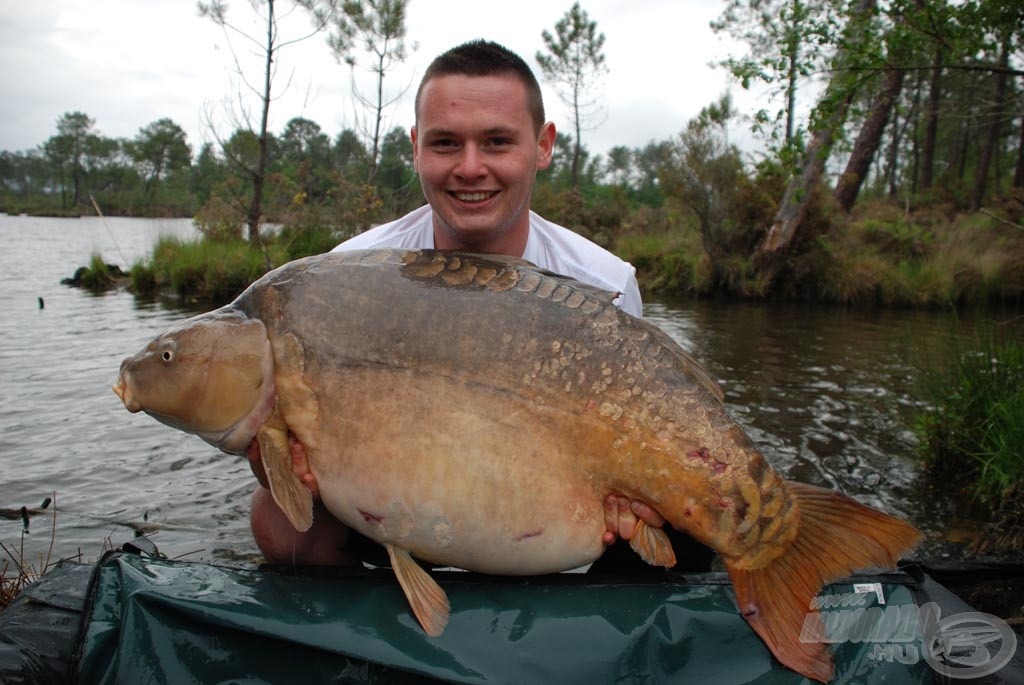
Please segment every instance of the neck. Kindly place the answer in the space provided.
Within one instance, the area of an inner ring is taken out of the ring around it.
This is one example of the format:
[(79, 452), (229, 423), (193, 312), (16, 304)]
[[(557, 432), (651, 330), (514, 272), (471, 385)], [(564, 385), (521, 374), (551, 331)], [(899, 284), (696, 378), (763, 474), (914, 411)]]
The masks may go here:
[(525, 216), (522, 225), (513, 227), (507, 230), (482, 236), (477, 240), (456, 233), (444, 226), (439, 217), (435, 213), (433, 220), (434, 243), (436, 249), (447, 249), (464, 250), (505, 255), (515, 257), (522, 257), (525, 251), (529, 235), (529, 215)]

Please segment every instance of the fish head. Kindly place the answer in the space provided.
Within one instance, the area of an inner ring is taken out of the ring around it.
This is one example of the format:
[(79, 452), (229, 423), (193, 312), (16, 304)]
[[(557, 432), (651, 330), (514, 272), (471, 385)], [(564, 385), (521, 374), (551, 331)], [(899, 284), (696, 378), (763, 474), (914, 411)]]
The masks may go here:
[(195, 434), (226, 452), (243, 454), (252, 438), (273, 409), (275, 396), (273, 354), (264, 323), (230, 306), (191, 318), (173, 326), (158, 336), (137, 353), (122, 362), (118, 379), (113, 389), (130, 412), (143, 411), (163, 423), (183, 431)]

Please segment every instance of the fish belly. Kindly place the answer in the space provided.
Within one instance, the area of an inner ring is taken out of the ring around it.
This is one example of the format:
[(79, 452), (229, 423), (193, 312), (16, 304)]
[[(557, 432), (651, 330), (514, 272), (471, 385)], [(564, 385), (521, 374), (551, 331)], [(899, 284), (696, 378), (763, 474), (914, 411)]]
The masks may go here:
[(304, 440), (325, 507), (348, 526), (381, 543), (402, 548), (425, 560), (484, 573), (528, 575), (568, 570), (595, 560), (603, 552), (603, 498), (610, 489), (593, 467), (592, 455), (579, 454), (579, 428), (565, 408), (533, 406), (531, 401), (496, 392), (484, 385), (422, 377), (412, 374), (390, 374), (384, 383), (378, 374), (351, 373), (330, 392), (319, 391), (321, 408), (329, 395), (333, 412), (320, 412), (315, 435)]

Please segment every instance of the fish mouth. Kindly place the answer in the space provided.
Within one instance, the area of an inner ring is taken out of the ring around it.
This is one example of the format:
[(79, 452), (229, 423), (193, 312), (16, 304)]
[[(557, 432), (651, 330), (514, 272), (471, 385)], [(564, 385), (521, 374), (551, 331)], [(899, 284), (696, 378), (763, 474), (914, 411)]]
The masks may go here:
[(143, 408), (134, 397), (131, 391), (124, 374), (119, 377), (116, 383), (112, 386), (112, 390), (123, 403), (127, 410), (135, 414)]

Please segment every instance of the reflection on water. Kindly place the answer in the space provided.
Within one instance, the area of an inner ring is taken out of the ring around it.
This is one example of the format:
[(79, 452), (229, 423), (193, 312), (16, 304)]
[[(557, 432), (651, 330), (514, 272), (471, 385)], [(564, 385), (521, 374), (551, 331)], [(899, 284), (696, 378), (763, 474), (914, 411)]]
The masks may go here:
[[(59, 284), (96, 251), (107, 261), (125, 267), (147, 254), (159, 234), (195, 235), (189, 220), (45, 219), (0, 216), (0, 242), (7, 252), (0, 282), (0, 388), (0, 448), (4, 475), (0, 482), (0, 511), (37, 506), (56, 492), (57, 526), (55, 556), (98, 556), (107, 537), (116, 545), (140, 531), (159, 530), (155, 540), (177, 554), (206, 548), (205, 556), (229, 557), (218, 549), (248, 551), (244, 500), (253, 478), (242, 460), (224, 455), (192, 437), (168, 430), (145, 415), (129, 415), (110, 390), (120, 361), (184, 313), (137, 301), (125, 292), (97, 296)], [(33, 518), (24, 543), (28, 560), (36, 564), (49, 550), (52, 516), (49, 511)], [(16, 548), (22, 544), (22, 521), (0, 517), (0, 541)]]
[(925, 349), (950, 332), (950, 313), (932, 311), (857, 310), (796, 304), (768, 305), (737, 302), (688, 302), (674, 305), (654, 303), (647, 308), (647, 315), (705, 364), (722, 386), (730, 414), (739, 421), (773, 464), (793, 479), (837, 489), (870, 504), (907, 517), (926, 528), (935, 528), (919, 502), (915, 438), (909, 424), (917, 403), (913, 394), (913, 380)]
[[(56, 491), (58, 511), (55, 556), (98, 557), (106, 538), (119, 545), (136, 531), (150, 532), (161, 549), (173, 556), (201, 550), (192, 559), (251, 560), (256, 552), (248, 530), (248, 498), (255, 482), (244, 460), (223, 454), (194, 437), (168, 429), (144, 415), (128, 415), (110, 389), (120, 361), (186, 312), (140, 302), (125, 292), (96, 296), (58, 284), (96, 251), (124, 267), (146, 254), (159, 234), (191, 235), (194, 230), (189, 220), (39, 219), (0, 216), (0, 240), (8, 252), (0, 278), (0, 449), (4, 475), (0, 482), (0, 513), (36, 506)], [(911, 381), (922, 344), (948, 332), (948, 315), (940, 312), (860, 311), (804, 306), (708, 302), (648, 303), (646, 314), (705, 364), (724, 389), (729, 410), (777, 467), (794, 479), (833, 487), (908, 517), (929, 530), (943, 527), (945, 514), (926, 511), (918, 495), (913, 436), (906, 421), (915, 404)], [(30, 562), (47, 552), (53, 518), (49, 511), (34, 517), (24, 543)], [(20, 518), (0, 518), (0, 541), (17, 549), (22, 539)]]

